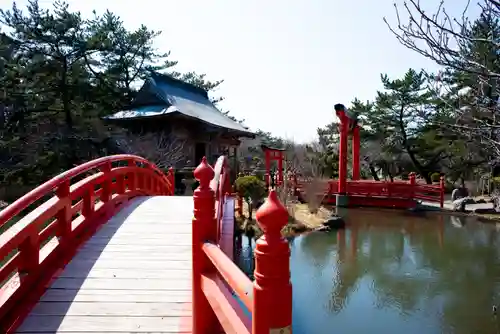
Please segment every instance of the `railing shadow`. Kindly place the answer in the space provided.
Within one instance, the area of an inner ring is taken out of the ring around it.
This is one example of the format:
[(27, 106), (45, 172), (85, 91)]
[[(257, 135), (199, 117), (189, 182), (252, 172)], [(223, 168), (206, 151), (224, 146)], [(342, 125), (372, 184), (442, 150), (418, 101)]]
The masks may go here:
[[(35, 329), (41, 332), (55, 333), (60, 329), (61, 325), (72, 305), (76, 301), (88, 302), (92, 304), (92, 296), (98, 296), (105, 290), (101, 288), (87, 289), (93, 293), (83, 294), (82, 300), (75, 300), (85, 283), (99, 277), (89, 277), (89, 275), (102, 254), (110, 242), (126, 220), (134, 211), (151, 198), (149, 197), (138, 197), (127, 203), (106, 222), (99, 229), (92, 237), (81, 245), (78, 251), (65, 268), (61, 268), (58, 274), (54, 277), (50, 286), (40, 299), (29, 315), (22, 323), (17, 331), (31, 330)], [(80, 316), (89, 315), (89, 307), (86, 312), (84, 308), (77, 310), (71, 316)], [(115, 281), (114, 277), (100, 277), (108, 279), (111, 287)], [(92, 238), (99, 238), (99, 242), (92, 242)]]

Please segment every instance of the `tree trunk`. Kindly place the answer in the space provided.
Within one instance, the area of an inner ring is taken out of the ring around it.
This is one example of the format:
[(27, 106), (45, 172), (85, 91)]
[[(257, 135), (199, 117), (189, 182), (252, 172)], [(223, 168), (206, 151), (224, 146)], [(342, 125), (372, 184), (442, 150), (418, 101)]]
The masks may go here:
[(370, 162), (369, 167), (369, 169), (372, 176), (375, 181), (380, 181), (379, 177), (378, 176), (374, 166)]
[(392, 174), (388, 168), (387, 173), (388, 177), (389, 175), (390, 181), (390, 182), (394, 182), (394, 179)]
[(247, 201), (248, 213), (248, 219), (251, 221), (253, 218), (253, 209), (251, 201)]
[(67, 58), (63, 56), (63, 69), (61, 75), (61, 90), (63, 107), (63, 111), (65, 115), (66, 124), (69, 130), (71, 131), (73, 126), (69, 100), (69, 96), (67, 80), (67, 75), (68, 69)]

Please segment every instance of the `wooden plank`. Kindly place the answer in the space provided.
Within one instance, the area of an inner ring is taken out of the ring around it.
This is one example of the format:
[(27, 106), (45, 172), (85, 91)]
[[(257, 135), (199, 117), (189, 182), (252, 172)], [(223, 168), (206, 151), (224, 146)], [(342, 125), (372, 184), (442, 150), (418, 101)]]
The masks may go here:
[(133, 270), (148, 269), (157, 269), (161, 268), (170, 269), (191, 269), (191, 261), (181, 259), (177, 261), (169, 259), (164, 260), (132, 261), (122, 260), (124, 259), (116, 260), (98, 260), (74, 259), (66, 268), (69, 270), (80, 270), (78, 271), (87, 270), (88, 271), (93, 268), (106, 269), (120, 269), (120, 268)]
[(86, 289), (99, 290), (191, 290), (191, 281), (180, 279), (172, 279), (167, 282), (163, 279), (119, 279), (115, 278), (111, 279), (91, 278), (84, 279), (72, 278), (62, 278), (62, 277), (54, 281), (51, 287), (53, 289), (78, 289), (82, 290)]
[(163, 279), (167, 280), (174, 279), (191, 279), (191, 269), (159, 270), (154, 269), (148, 270), (132, 271), (128, 269), (111, 269), (107, 268), (103, 269), (97, 268), (93, 268), (88, 272), (74, 272), (64, 271), (58, 276), (64, 278), (106, 278), (110, 279), (114, 278), (125, 279), (123, 278), (136, 279)]
[(148, 333), (152, 332), (163, 333), (188, 333), (188, 331), (180, 332), (179, 328), (181, 321), (181, 317), (170, 317), (166, 316), (160, 317), (128, 317), (86, 316), (45, 316), (29, 315), (17, 331), (19, 333), (71, 333), (84, 330), (87, 333), (125, 332), (130, 333)]
[(108, 245), (141, 245), (145, 244), (154, 245), (166, 245), (166, 244), (178, 246), (188, 246), (192, 244), (190, 239), (188, 240), (181, 238), (170, 238), (167, 240), (160, 238), (153, 238), (148, 236), (147, 238), (145, 237), (139, 239), (137, 238), (134, 239), (130, 238), (119, 238), (115, 239), (111, 238), (101, 238), (97, 237), (93, 238), (88, 241), (88, 245), (95, 245), (99, 247), (103, 248)]
[(114, 302), (74, 302), (70, 303), (62, 302), (40, 302), (31, 312), (32, 315), (62, 316), (111, 316), (116, 317), (120, 316), (133, 317), (170, 317), (189, 316), (189, 310), (184, 303), (167, 303), (163, 302), (147, 303), (125, 302), (118, 303)]
[[(109, 245), (109, 243), (106, 247), (106, 253), (110, 253), (117, 252), (121, 253), (124, 252), (142, 252), (153, 253), (151, 252), (165, 253), (173, 251), (180, 251), (185, 252), (191, 255), (191, 251), (192, 247), (191, 245), (178, 246), (174, 245), (138, 245)], [(100, 251), (93, 245), (85, 244), (79, 251)]]
[(139, 261), (145, 258), (156, 261), (167, 260), (178, 260), (180, 259), (188, 261), (190, 260), (191, 254), (187, 253), (184, 251), (175, 251), (175, 249), (168, 252), (158, 252), (154, 253), (150, 252), (131, 252), (133, 251), (125, 252), (121, 252), (117, 255), (116, 252), (108, 252), (107, 250), (104, 252), (93, 250), (85, 250), (78, 253), (75, 257), (81, 260), (110, 260), (115, 259), (118, 257), (121, 259), (125, 259), (129, 261)]
[(104, 225), (99, 231), (100, 234), (117, 233), (130, 234), (137, 233), (141, 234), (146, 230), (152, 233), (157, 233), (173, 235), (182, 234), (191, 234), (192, 230), (192, 226), (187, 224), (161, 224), (141, 223), (140, 225), (130, 224), (117, 226), (116, 224), (108, 224)]
[(191, 291), (185, 290), (162, 290), (158, 291), (144, 290), (112, 290), (106, 291), (100, 290), (54, 289), (50, 289), (41, 297), (40, 302), (91, 302), (98, 303), (103, 302), (124, 303), (128, 302), (143, 303), (161, 303), (184, 302), (186, 303), (191, 301)]
[(191, 301), (191, 270), (192, 266), (191, 243), (191, 223), (193, 208), (192, 197), (146, 197), (136, 199), (127, 207), (116, 215), (95, 234), (80, 250), (46, 292), (18, 330), (18, 333), (111, 333), (190, 333)]

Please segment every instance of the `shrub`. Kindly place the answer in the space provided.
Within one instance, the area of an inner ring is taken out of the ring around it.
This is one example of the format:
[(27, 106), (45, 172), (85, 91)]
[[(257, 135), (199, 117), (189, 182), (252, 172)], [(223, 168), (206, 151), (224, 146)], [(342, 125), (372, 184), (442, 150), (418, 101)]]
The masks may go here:
[(265, 197), (267, 191), (266, 187), (265, 182), (259, 179), (258, 177), (249, 175), (250, 176), (242, 176), (237, 178), (235, 182), (235, 186), (236, 190), (240, 196), (244, 198), (248, 206), (249, 215), (249, 219), (252, 219), (252, 204), (256, 203), (261, 200)]
[(432, 182), (434, 183), (435, 182), (439, 182), (440, 180), (441, 174), (436, 172), (434, 173), (432, 173), (430, 177)]

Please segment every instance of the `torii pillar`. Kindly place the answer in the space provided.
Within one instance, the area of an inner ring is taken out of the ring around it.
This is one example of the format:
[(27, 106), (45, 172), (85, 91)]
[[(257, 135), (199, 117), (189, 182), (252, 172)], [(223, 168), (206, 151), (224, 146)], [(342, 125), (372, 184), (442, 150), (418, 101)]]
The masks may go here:
[(265, 178), (266, 185), (268, 189), (271, 184), (270, 176), (271, 174), (271, 165), (272, 161), (277, 161), (278, 177), (277, 184), (278, 186), (282, 185), (284, 180), (283, 173), (284, 149), (272, 148), (265, 145), (261, 145), (261, 149), (262, 149), (265, 155), (265, 167), (266, 171)]
[(347, 182), (347, 156), (348, 140), (349, 134), (352, 134), (352, 180), (360, 180), (360, 161), (359, 157), (360, 153), (359, 151), (360, 147), (360, 137), (359, 126), (357, 125), (357, 121), (353, 116), (349, 114), (343, 104), (336, 104), (334, 107), (336, 114), (340, 121), (339, 128), (340, 128), (339, 135), (339, 179), (336, 200), (336, 206), (341, 207), (348, 207)]

